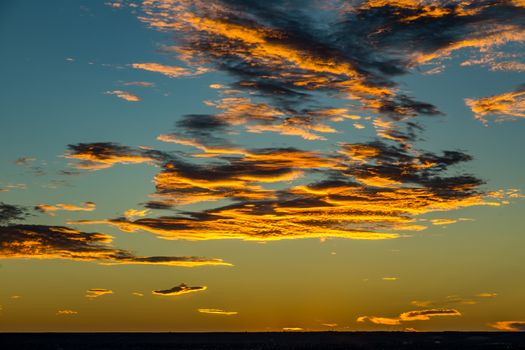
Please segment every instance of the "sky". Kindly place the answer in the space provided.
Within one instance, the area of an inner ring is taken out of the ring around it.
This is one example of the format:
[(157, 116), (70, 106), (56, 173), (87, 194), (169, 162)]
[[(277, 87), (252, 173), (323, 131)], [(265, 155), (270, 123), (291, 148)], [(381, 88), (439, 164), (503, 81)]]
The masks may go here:
[(104, 0), (5, 1), (0, 3), (1, 76), (0, 127), (0, 331), (439, 331), (444, 330), (525, 331), (524, 203), (525, 53), (525, 0), (264, 0)]

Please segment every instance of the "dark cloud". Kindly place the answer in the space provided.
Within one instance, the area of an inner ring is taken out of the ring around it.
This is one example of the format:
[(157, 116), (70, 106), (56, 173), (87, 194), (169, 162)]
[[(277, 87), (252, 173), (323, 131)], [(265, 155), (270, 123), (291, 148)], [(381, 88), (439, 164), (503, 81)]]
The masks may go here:
[(97, 143), (86, 143), (72, 144), (68, 145), (69, 151), (65, 156), (66, 158), (78, 160), (73, 166), (78, 169), (96, 170), (113, 166), (115, 164), (126, 164), (151, 162), (156, 160), (159, 155), (157, 152), (152, 152), (145, 148), (134, 149), (129, 147), (110, 142), (99, 142)]
[[(399, 237), (396, 231), (419, 231), (427, 227), (417, 222), (416, 216), (431, 212), (456, 209), (476, 205), (500, 205), (499, 198), (505, 197), (505, 193), (484, 193), (480, 188), (483, 182), (470, 174), (452, 173), (454, 167), (470, 160), (470, 156), (460, 151), (445, 151), (441, 153), (423, 152), (394, 142), (375, 141), (366, 143), (341, 144), (339, 151), (332, 156), (290, 148), (247, 150), (228, 156), (214, 156), (214, 161), (196, 163), (173, 156), (165, 158), (160, 165), (161, 171), (155, 178), (156, 190), (153, 196), (156, 200), (145, 205), (151, 209), (166, 209), (193, 203), (227, 199), (232, 203), (199, 212), (178, 211), (175, 215), (152, 218), (141, 218), (133, 221), (122, 218), (106, 220), (80, 221), (76, 223), (104, 223), (116, 226), (125, 231), (145, 230), (169, 239), (224, 239), (233, 238), (257, 240), (326, 237), (340, 237), (360, 239), (383, 239)], [(322, 178), (312, 183), (277, 189), (269, 189), (264, 185), (302, 178), (306, 173)]]
[[(142, 68), (173, 76), (215, 69), (228, 73), (232, 81), (227, 84), (212, 84), (219, 94), (219, 99), (204, 103), (216, 109), (215, 113), (185, 115), (178, 121), (172, 134), (158, 136), (158, 140), (194, 147), (199, 153), (181, 155), (108, 143), (71, 145), (68, 157), (87, 162), (95, 167), (106, 167), (119, 163), (154, 163), (161, 168), (154, 180), (155, 192), (145, 206), (151, 209), (177, 209), (172, 215), (131, 220), (122, 218), (81, 222), (112, 224), (125, 231), (145, 230), (169, 239), (282, 239), (316, 237), (342, 237), (360, 239), (379, 239), (400, 237), (400, 232), (423, 230), (426, 226), (418, 219), (420, 215), (478, 205), (501, 205), (507, 193), (483, 191), (483, 181), (475, 175), (457, 170), (458, 166), (472, 160), (471, 156), (460, 150), (429, 152), (417, 149), (415, 142), (420, 140), (423, 129), (415, 117), (440, 115), (437, 106), (413, 98), (396, 83), (396, 77), (449, 57), (458, 50), (468, 48), (484, 52), (506, 43), (525, 39), (525, 7), (510, 1), (436, 1), (432, 2), (375, 0), (346, 2), (342, 7), (321, 6), (319, 1), (307, 0), (298, 2), (222, 0), (179, 2), (175, 5), (154, 0), (144, 4), (140, 19), (155, 29), (175, 32), (172, 52), (191, 69), (150, 63), (138, 65)], [(249, 133), (273, 132), (312, 141), (326, 140), (326, 134), (341, 132), (335, 124), (347, 120), (358, 120), (373, 127), (378, 135), (373, 141), (340, 144), (324, 152), (283, 147), (252, 149), (236, 145), (229, 137), (242, 130)], [(197, 212), (180, 209), (185, 204), (218, 201), (215, 207)]]
[(0, 201), (0, 225), (3, 225), (11, 223), (13, 221), (23, 220), (30, 215), (28, 209), (22, 206), (8, 204)]
[(155, 295), (166, 296), (178, 296), (184, 294), (185, 294), (202, 291), (206, 290), (208, 288), (205, 286), (187, 286), (187, 285), (183, 283), (179, 284), (179, 285), (169, 289), (165, 290), (156, 290), (151, 293)]
[[(144, 257), (138, 256), (128, 251), (111, 247), (112, 237), (107, 234), (82, 232), (68, 227), (58, 226), (12, 224), (5, 226), (0, 226), (0, 258), (21, 258), (28, 259), (32, 258), (63, 259), (89, 261), (95, 261), (106, 264), (151, 264), (179, 266), (226, 265), (230, 265), (219, 259), (208, 259), (200, 257), (168, 257), (164, 256)], [(9, 215), (8, 220), (21, 218), (21, 214), (17, 211), (14, 215)]]

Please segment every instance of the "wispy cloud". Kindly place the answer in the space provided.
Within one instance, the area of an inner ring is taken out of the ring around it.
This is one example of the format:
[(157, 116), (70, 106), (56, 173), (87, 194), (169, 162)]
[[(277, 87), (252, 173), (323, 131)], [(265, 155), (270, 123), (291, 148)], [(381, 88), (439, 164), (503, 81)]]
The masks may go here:
[(124, 216), (129, 220), (131, 220), (138, 217), (144, 217), (148, 215), (149, 213), (149, 209), (140, 210), (134, 209), (129, 209), (124, 212)]
[(418, 310), (405, 312), (396, 317), (361, 316), (356, 319), (359, 322), (369, 322), (380, 325), (399, 325), (405, 322), (420, 321), (429, 321), (432, 317), (443, 316), (461, 316), (461, 314), (458, 310), (454, 309), (427, 309), (423, 310)]
[(284, 332), (302, 332), (306, 330), (300, 327), (283, 327), (282, 330)]
[(217, 315), (223, 315), (227, 316), (236, 315), (239, 313), (235, 311), (226, 311), (221, 309), (209, 308), (199, 308), (198, 311), (200, 313), (210, 314)]
[(30, 166), (36, 159), (32, 157), (21, 157), (15, 160), (15, 164), (22, 166)]
[(132, 82), (127, 82), (123, 83), (123, 85), (128, 86), (135, 86), (148, 88), (149, 87), (154, 87), (155, 85), (155, 84), (151, 82), (141, 81), (130, 81)]
[(499, 330), (506, 331), (516, 331), (525, 332), (525, 321), (500, 321), (493, 323), (489, 324), (491, 327)]
[(74, 310), (66, 309), (62, 310), (58, 310), (56, 313), (56, 315), (61, 316), (69, 316), (78, 314), (78, 312)]
[(486, 122), (485, 117), (490, 115), (498, 117), (500, 120), (512, 118), (525, 118), (525, 87), (522, 86), (512, 92), (505, 93), (477, 99), (467, 98), (465, 102), (475, 115), (475, 117), (483, 122)]
[(114, 95), (123, 100), (131, 102), (136, 102), (141, 101), (141, 98), (136, 95), (132, 94), (132, 93), (120, 90), (114, 90), (110, 91), (106, 91), (106, 94), (110, 95)]
[(182, 67), (164, 65), (156, 63), (135, 63), (130, 66), (136, 69), (146, 70), (147, 71), (160, 73), (167, 76), (171, 78), (183, 77), (188, 76), (198, 75), (207, 72), (207, 69), (201, 67), (194, 71), (190, 69)]
[(442, 308), (449, 307), (453, 305), (474, 305), (486, 300), (484, 299), (489, 299), (497, 297), (497, 293), (486, 293), (479, 293), (475, 295), (467, 297), (463, 297), (456, 295), (449, 295), (443, 300), (434, 301), (430, 300), (415, 300), (411, 302), (411, 304), (420, 307), (425, 307)]
[(396, 281), (400, 278), (396, 277), (383, 277), (382, 280), (385, 281)]
[(93, 202), (85, 202), (80, 205), (71, 204), (67, 204), (61, 203), (53, 205), (45, 204), (40, 204), (35, 206), (35, 210), (51, 215), (55, 215), (55, 211), (94, 211), (96, 208), (96, 204)]
[(98, 288), (87, 289), (85, 297), (88, 298), (92, 299), (100, 297), (106, 295), (110, 295), (114, 293), (111, 289)]

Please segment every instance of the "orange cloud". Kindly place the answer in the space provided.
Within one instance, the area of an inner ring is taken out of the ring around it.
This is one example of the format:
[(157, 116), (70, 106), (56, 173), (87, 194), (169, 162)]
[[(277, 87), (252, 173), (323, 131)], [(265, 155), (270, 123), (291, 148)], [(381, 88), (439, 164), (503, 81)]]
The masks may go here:
[(144, 217), (149, 214), (149, 210), (147, 209), (143, 210), (129, 209), (124, 212), (124, 216), (128, 219), (131, 220), (137, 217)]
[(75, 145), (69, 145), (70, 151), (64, 155), (65, 158), (79, 160), (79, 162), (72, 165), (74, 168), (86, 170), (97, 170), (111, 167), (116, 164), (133, 164), (151, 162), (155, 160), (154, 157), (148, 155), (148, 152), (144, 152), (140, 150), (133, 149), (113, 143), (100, 143), (84, 144), (80, 143)]
[(112, 240), (111, 236), (100, 233), (87, 233), (66, 227), (38, 225), (9, 225), (0, 227), (0, 258), (7, 259), (62, 259), (84, 261), (94, 261), (103, 264), (144, 264), (191, 267), (195, 266), (218, 265), (232, 266), (220, 259), (209, 259), (201, 257), (190, 257), (156, 256), (148, 257), (138, 256), (128, 251), (114, 248), (109, 245)]
[(43, 213), (51, 215), (55, 215), (55, 211), (94, 211), (96, 208), (96, 204), (92, 202), (85, 202), (81, 205), (68, 204), (60, 203), (55, 205), (41, 204), (35, 206), (35, 209)]
[(430, 309), (426, 310), (420, 310), (410, 311), (402, 313), (397, 317), (391, 318), (386, 317), (366, 316), (361, 316), (357, 318), (357, 322), (364, 322), (368, 321), (375, 324), (382, 325), (399, 325), (404, 322), (421, 321), (425, 321), (430, 320), (431, 317), (442, 316), (461, 316), (461, 314), (458, 310), (454, 309)]
[(525, 321), (499, 321), (488, 325), (493, 328), (504, 331), (509, 331), (524, 332), (525, 330)]
[(478, 99), (465, 99), (465, 102), (475, 115), (478, 120), (485, 122), (485, 117), (489, 115), (497, 116), (501, 119), (516, 118), (525, 118), (525, 90), (520, 89), (520, 90), (515, 91)]
[(126, 101), (134, 102), (141, 101), (141, 98), (131, 93), (120, 90), (115, 90), (111, 91), (107, 91), (106, 94), (112, 95), (116, 95), (117, 97)]
[(282, 330), (284, 332), (304, 332), (305, 330), (303, 328), (299, 327), (283, 327)]

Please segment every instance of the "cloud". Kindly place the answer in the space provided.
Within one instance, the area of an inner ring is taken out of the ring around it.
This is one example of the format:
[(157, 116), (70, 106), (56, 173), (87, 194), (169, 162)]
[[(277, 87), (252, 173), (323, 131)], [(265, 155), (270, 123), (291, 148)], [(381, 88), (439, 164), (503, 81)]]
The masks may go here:
[(187, 285), (183, 283), (179, 284), (179, 285), (169, 289), (165, 290), (156, 290), (152, 291), (153, 296), (154, 295), (165, 296), (177, 296), (190, 293), (202, 291), (206, 290), (208, 288), (205, 286), (187, 286)]
[(92, 299), (97, 298), (102, 296), (107, 295), (113, 294), (113, 291), (109, 289), (97, 288), (91, 288), (93, 289), (88, 289), (86, 292), (86, 298), (90, 298)]
[(474, 305), (479, 303), (482, 299), (493, 298), (498, 295), (495, 293), (480, 293), (470, 297), (463, 297), (456, 295), (452, 295), (448, 296), (443, 300), (439, 301), (423, 300), (415, 300), (410, 303), (414, 305), (420, 307), (426, 307), (441, 308), (450, 307), (453, 305)]
[[(448, 211), (478, 205), (500, 206), (513, 194), (509, 192), (483, 192), (478, 189), (484, 182), (468, 174), (445, 175), (451, 168), (472, 158), (461, 151), (445, 151), (440, 154), (420, 151), (379, 141), (359, 144), (340, 144), (338, 151), (329, 155), (290, 148), (281, 148), (250, 150), (237, 149), (226, 155), (212, 154), (219, 162), (207, 162), (205, 157), (198, 163), (159, 151), (124, 149), (138, 157), (152, 159), (161, 169), (155, 178), (156, 191), (152, 196), (156, 204), (149, 207), (163, 209), (195, 203), (228, 199), (232, 203), (199, 212), (183, 211), (171, 216), (140, 218), (133, 220), (123, 218), (75, 221), (76, 224), (110, 224), (126, 232), (142, 230), (157, 234), (162, 238), (196, 240), (219, 239), (272, 240), (284, 239), (337, 237), (355, 239), (390, 239), (400, 237), (399, 231), (418, 231), (426, 228), (415, 217), (428, 213)], [(301, 180), (307, 173), (322, 178), (318, 181), (290, 186), (285, 183), (284, 189), (267, 188), (268, 184)], [(105, 155), (108, 159), (119, 159), (108, 151)]]
[(482, 298), (492, 298), (497, 297), (498, 294), (496, 293), (480, 293), (476, 295), (477, 297)]
[(68, 227), (39, 225), (13, 225), (0, 226), (0, 258), (7, 259), (62, 259), (84, 261), (93, 261), (105, 264), (151, 264), (173, 266), (183, 266), (187, 267), (211, 265), (232, 265), (220, 259), (209, 259), (201, 257), (190, 257), (157, 256), (147, 257), (138, 256), (126, 250), (113, 248), (110, 244), (112, 237), (107, 234), (82, 232)]
[(476, 119), (486, 123), (485, 117), (489, 115), (495, 116), (502, 120), (516, 118), (525, 118), (525, 87), (520, 87), (516, 91), (491, 96), (478, 99), (473, 99), (469, 98), (465, 99), (465, 102), (475, 115)]
[(217, 315), (224, 315), (228, 316), (232, 315), (236, 315), (239, 313), (235, 311), (226, 311), (221, 309), (199, 308), (198, 311), (200, 313), (210, 314)]
[(59, 211), (94, 211), (96, 208), (96, 204), (92, 202), (85, 202), (80, 205), (68, 204), (61, 203), (53, 205), (44, 204), (40, 204), (35, 206), (35, 210), (51, 215), (54, 215), (54, 212)]
[(512, 331), (525, 332), (525, 321), (499, 321), (488, 325), (496, 329), (504, 331)]
[(16, 158), (15, 163), (16, 165), (25, 166), (30, 166), (36, 159), (32, 157), (21, 157), (17, 159)]
[(129, 220), (131, 220), (137, 217), (143, 217), (148, 215), (149, 211), (149, 209), (139, 210), (133, 209), (129, 209), (124, 212), (124, 216)]
[(432, 219), (431, 222), (434, 225), (447, 225), (452, 224), (457, 222), (457, 220), (456, 219), (452, 219), (441, 218), (437, 219)]
[(124, 91), (120, 90), (114, 90), (110, 91), (106, 91), (106, 94), (110, 95), (114, 95), (123, 100), (133, 102), (141, 101), (141, 98), (129, 92)]
[(122, 84), (126, 86), (131, 86), (148, 87), (154, 87), (155, 85), (155, 84), (151, 82), (141, 81), (134, 81), (130, 82), (126, 82)]
[[(304, 11), (297, 11), (297, 3), (268, 2), (264, 8), (253, 2), (222, 0), (169, 3), (156, 0), (145, 3), (143, 7), (144, 14), (138, 18), (156, 30), (176, 32), (172, 51), (188, 65), (203, 68), (211, 67), (225, 71), (239, 80), (230, 86), (242, 91), (249, 90), (257, 95), (274, 100), (275, 104), (296, 102), (299, 94), (311, 95), (312, 91), (334, 91), (344, 98), (358, 100), (364, 107), (396, 118), (417, 115), (434, 115), (439, 112), (433, 105), (413, 100), (396, 87), (393, 77), (410, 72), (415, 67), (441, 62), (459, 51), (488, 52), (509, 43), (523, 42), (525, 35), (523, 20), (525, 9), (519, 3), (500, 0), (462, 1), (356, 1), (340, 8), (320, 5), (317, 1), (301, 1), (300, 6)], [(326, 13), (322, 26), (316, 18), (320, 12)]]
[[(431, 103), (417, 100), (396, 83), (397, 76), (439, 65), (456, 53), (486, 53), (510, 43), (520, 43), (525, 37), (525, 9), (517, 4), (495, 0), (467, 1), (356, 1), (341, 8), (320, 5), (320, 1), (306, 0), (298, 3), (269, 1), (262, 6), (256, 2), (228, 0), (166, 2), (161, 0), (143, 2), (139, 19), (154, 29), (169, 33), (170, 41), (162, 51), (183, 61), (184, 67), (148, 62), (131, 64), (133, 68), (156, 72), (172, 77), (188, 76), (217, 70), (228, 75), (228, 84), (211, 85), (218, 98), (204, 102), (211, 112), (181, 116), (170, 133), (159, 135), (158, 140), (179, 145), (189, 151), (169, 153), (142, 147), (129, 147), (109, 142), (70, 145), (65, 157), (79, 161), (72, 166), (81, 169), (96, 170), (120, 164), (145, 163), (158, 167), (159, 171), (154, 178), (155, 189), (145, 207), (152, 210), (178, 209), (163, 216), (133, 216), (75, 222), (79, 224), (108, 224), (127, 232), (146, 231), (167, 239), (207, 240), (212, 239), (273, 240), (306, 238), (393, 239), (426, 229), (428, 225), (450, 223), (443, 221), (419, 221), (417, 216), (475, 206), (499, 206), (508, 202), (509, 192), (483, 190), (484, 181), (477, 176), (456, 170), (473, 158), (460, 150), (429, 152), (414, 147), (424, 130), (415, 118), (441, 115), (439, 109)], [(317, 151), (294, 147), (250, 148), (239, 145), (241, 133), (277, 133), (285, 138), (295, 137), (310, 141), (304, 146)], [(345, 131), (341, 123), (362, 120), (374, 127), (376, 137), (366, 142), (327, 144), (331, 135)], [(208, 209), (193, 212), (184, 206), (200, 203)], [(320, 23), (319, 12), (327, 20)]]
[(78, 314), (78, 312), (74, 310), (66, 309), (62, 310), (58, 310), (56, 313), (56, 315), (61, 316), (69, 316)]
[(336, 323), (324, 323), (321, 325), (327, 327), (332, 328), (336, 327), (339, 325)]
[(190, 76), (197, 75), (205, 73), (208, 70), (204, 68), (198, 68), (195, 72), (187, 68), (173, 66), (169, 66), (156, 63), (135, 63), (131, 66), (136, 69), (140, 69), (152, 72), (160, 73), (167, 76), (171, 78)]
[(387, 281), (396, 281), (400, 278), (396, 277), (383, 277), (382, 280)]
[(420, 321), (426, 321), (433, 317), (442, 316), (461, 316), (461, 314), (458, 310), (454, 309), (428, 309), (426, 310), (420, 310), (410, 311), (402, 313), (397, 317), (390, 318), (388, 317), (366, 316), (361, 316), (357, 318), (357, 322), (364, 322), (368, 321), (375, 324), (382, 325), (399, 325), (405, 322)]
[(299, 327), (283, 327), (282, 330), (284, 332), (304, 332), (305, 330), (303, 328)]
[(116, 164), (133, 164), (151, 162), (155, 160), (153, 155), (148, 151), (140, 149), (134, 149), (114, 143), (108, 142), (100, 142), (98, 143), (81, 143), (68, 145), (69, 152), (65, 154), (65, 158), (78, 160), (78, 162), (72, 165), (75, 169), (90, 170), (97, 170), (110, 167)]
[(8, 224), (14, 221), (23, 220), (31, 214), (28, 212), (28, 209), (22, 206), (8, 204), (0, 201), (0, 225)]
[(0, 193), (4, 192), (8, 192), (12, 190), (13, 189), (19, 189), (24, 190), (28, 187), (26, 186), (28, 185), (20, 183), (18, 184), (8, 184), (2, 187), (0, 187)]

